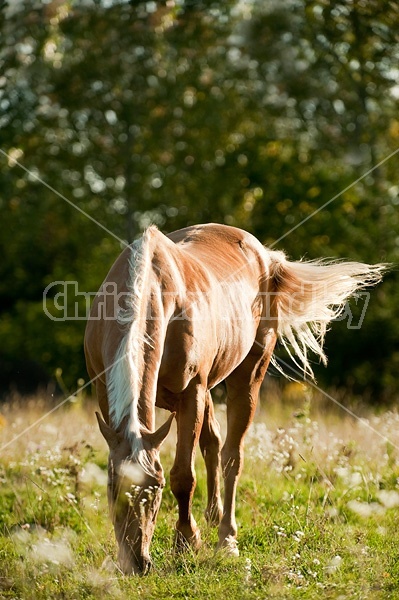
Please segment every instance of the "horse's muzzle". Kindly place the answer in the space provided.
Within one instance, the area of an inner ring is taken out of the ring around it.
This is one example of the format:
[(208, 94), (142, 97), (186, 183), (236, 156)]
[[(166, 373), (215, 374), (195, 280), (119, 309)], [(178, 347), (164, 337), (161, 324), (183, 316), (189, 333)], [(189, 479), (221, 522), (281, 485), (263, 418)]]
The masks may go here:
[(125, 575), (147, 575), (151, 571), (153, 567), (153, 563), (149, 557), (143, 557), (138, 559), (134, 559), (125, 557), (123, 559), (120, 555), (118, 562), (121, 570)]

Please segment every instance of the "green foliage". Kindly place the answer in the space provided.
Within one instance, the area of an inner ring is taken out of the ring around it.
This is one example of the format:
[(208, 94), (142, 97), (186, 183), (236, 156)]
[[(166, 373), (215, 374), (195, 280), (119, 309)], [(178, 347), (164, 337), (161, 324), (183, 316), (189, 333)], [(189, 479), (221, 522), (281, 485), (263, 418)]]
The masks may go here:
[[(0, 79), (2, 156), (0, 209), (2, 225), (0, 279), (2, 358), (11, 362), (21, 358), (35, 360), (51, 374), (60, 366), (70, 389), (86, 373), (81, 349), (84, 321), (53, 322), (41, 310), (43, 290), (53, 281), (75, 280), (82, 291), (95, 292), (122, 247), (153, 221), (167, 232), (194, 223), (216, 221), (247, 228), (266, 244), (284, 248), (292, 258), (329, 256), (373, 262), (399, 260), (397, 156), (376, 167), (398, 146), (397, 91), (398, 40), (392, 25), (399, 17), (397, 4), (313, 0), (285, 2), (157, 1), (28, 2), (4, 3), (0, 6), (2, 75)], [(355, 392), (368, 393), (370, 398), (389, 399), (397, 393), (398, 321), (394, 316), (397, 302), (397, 277), (394, 272), (372, 296), (362, 330), (348, 330), (344, 323), (336, 324), (327, 339), (330, 368), (317, 373), (322, 384), (352, 387)]]

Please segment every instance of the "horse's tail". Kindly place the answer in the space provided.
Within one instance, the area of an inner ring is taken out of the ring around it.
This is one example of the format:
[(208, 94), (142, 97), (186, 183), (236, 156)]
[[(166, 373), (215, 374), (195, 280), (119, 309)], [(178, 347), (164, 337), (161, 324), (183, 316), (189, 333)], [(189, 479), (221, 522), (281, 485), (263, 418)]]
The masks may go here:
[(277, 336), (292, 357), (292, 349), (301, 362), (300, 367), (304, 374), (314, 377), (307, 355), (307, 349), (312, 350), (326, 364), (326, 356), (323, 350), (324, 337), (329, 323), (343, 313), (347, 299), (360, 290), (378, 283), (388, 266), (383, 264), (370, 265), (356, 262), (346, 262), (330, 260), (318, 260), (306, 262), (289, 262), (283, 252), (269, 251), (270, 272), (273, 282), (273, 304), (277, 322)]
[(138, 415), (138, 405), (144, 370), (145, 352), (152, 347), (152, 341), (149, 337), (147, 329), (147, 314), (151, 291), (150, 280), (152, 269), (152, 259), (154, 251), (156, 237), (160, 234), (155, 226), (150, 226), (141, 238), (130, 246), (131, 254), (129, 261), (130, 278), (126, 303), (126, 308), (120, 311), (117, 319), (119, 326), (125, 328), (125, 332), (116, 354), (107, 379), (107, 387), (110, 419), (112, 424), (116, 429), (127, 416), (126, 431), (132, 442), (134, 453), (138, 455), (142, 449), (141, 426)]

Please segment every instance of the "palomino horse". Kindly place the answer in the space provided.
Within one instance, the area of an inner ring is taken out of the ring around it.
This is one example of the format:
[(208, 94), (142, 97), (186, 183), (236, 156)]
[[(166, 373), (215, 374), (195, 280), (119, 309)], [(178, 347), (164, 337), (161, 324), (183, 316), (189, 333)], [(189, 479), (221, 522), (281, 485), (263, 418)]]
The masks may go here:
[[(151, 564), (149, 550), (165, 480), (159, 457), (159, 448), (169, 431), (174, 415), (177, 422), (177, 443), (175, 460), (170, 475), (170, 485), (179, 507), (176, 537), (177, 548), (200, 547), (200, 533), (191, 511), (196, 478), (194, 468), (195, 451), (199, 442), (207, 470), (208, 500), (206, 515), (208, 522), (219, 527), (219, 547), (237, 556), (235, 509), (236, 486), (243, 466), (243, 440), (254, 414), (259, 390), (278, 338), (291, 347), (303, 365), (304, 372), (312, 375), (306, 352), (309, 348), (325, 361), (322, 343), (327, 324), (340, 313), (347, 298), (360, 288), (379, 282), (384, 267), (351, 262), (289, 262), (282, 252), (270, 251), (251, 235), (239, 229), (222, 225), (209, 224), (189, 227), (166, 236), (152, 225), (138, 241), (125, 249), (110, 270), (95, 299), (86, 331), (85, 348), (88, 371), (95, 384), (102, 417), (96, 412), (100, 429), (109, 446), (108, 483), (108, 501), (119, 549), (118, 560), (124, 573), (146, 573)], [(225, 380), (227, 391), (227, 433), (222, 450), (218, 424), (215, 418), (210, 389)], [(156, 406), (173, 412), (165, 424), (155, 431), (154, 415)], [(219, 480), (220, 461), (224, 478), (224, 505), (221, 500)]]

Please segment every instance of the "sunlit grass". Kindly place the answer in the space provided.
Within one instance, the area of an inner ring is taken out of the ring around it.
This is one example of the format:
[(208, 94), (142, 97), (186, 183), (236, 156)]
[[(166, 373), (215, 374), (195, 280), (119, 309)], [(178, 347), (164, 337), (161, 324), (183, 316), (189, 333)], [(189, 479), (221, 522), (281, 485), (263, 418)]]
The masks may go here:
[[(361, 421), (330, 407), (295, 383), (284, 392), (283, 402), (273, 397), (268, 403), (264, 400), (247, 438), (245, 466), (238, 491), (237, 506), (240, 558), (232, 559), (214, 551), (218, 533), (208, 527), (203, 516), (206, 497), (205, 475), (201, 456), (197, 457), (198, 483), (194, 503), (195, 516), (202, 530), (203, 546), (198, 554), (174, 555), (173, 544), (177, 507), (168, 485), (165, 489), (152, 547), (155, 570), (147, 577), (124, 577), (115, 566), (116, 548), (106, 503), (106, 471), (107, 449), (94, 420), (94, 404), (83, 398), (56, 411), (28, 431), (17, 437), (49, 409), (39, 398), (1, 406), (0, 443), (3, 448), (0, 459), (0, 598), (141, 598), (147, 600), (162, 598), (262, 598), (399, 598), (399, 414), (391, 411), (375, 414), (362, 408)], [(173, 462), (174, 438), (173, 432), (163, 447), (162, 459), (167, 476)], [(216, 409), (223, 431), (225, 419), (224, 408), (222, 404)]]

